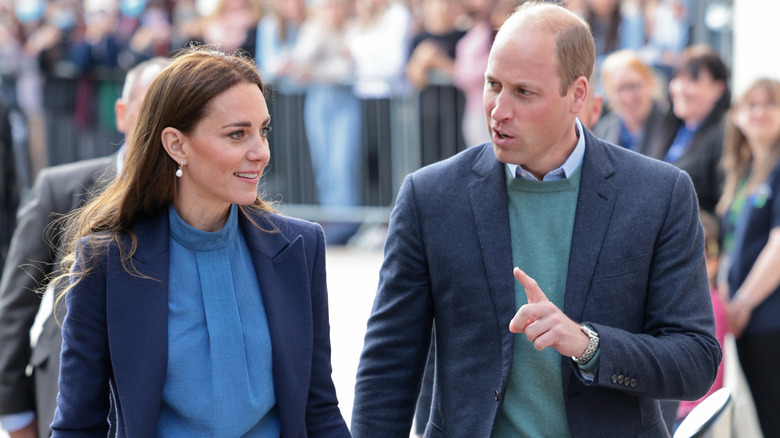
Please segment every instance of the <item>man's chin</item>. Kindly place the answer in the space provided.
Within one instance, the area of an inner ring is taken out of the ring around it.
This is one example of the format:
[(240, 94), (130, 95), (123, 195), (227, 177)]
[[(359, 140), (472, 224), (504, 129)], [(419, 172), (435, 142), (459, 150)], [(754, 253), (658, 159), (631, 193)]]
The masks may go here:
[(500, 148), (494, 143), (492, 143), (493, 149), (494, 154), (499, 161), (505, 164), (517, 164), (521, 162), (520, 158), (515, 154), (511, 153), (505, 149)]

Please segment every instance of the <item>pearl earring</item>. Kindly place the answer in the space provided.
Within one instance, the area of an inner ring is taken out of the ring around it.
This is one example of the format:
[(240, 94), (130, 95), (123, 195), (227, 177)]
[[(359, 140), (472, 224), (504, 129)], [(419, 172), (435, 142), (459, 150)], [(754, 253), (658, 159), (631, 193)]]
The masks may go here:
[(183, 175), (183, 171), (182, 166), (183, 168), (183, 163), (184, 162), (180, 163), (179, 167), (176, 171), (175, 173), (176, 177), (181, 178)]

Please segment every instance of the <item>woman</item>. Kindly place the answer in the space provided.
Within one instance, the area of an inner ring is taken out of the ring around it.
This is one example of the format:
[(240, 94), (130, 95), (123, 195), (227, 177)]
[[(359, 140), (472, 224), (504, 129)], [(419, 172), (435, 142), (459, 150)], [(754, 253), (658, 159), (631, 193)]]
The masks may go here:
[(117, 414), (110, 421), (117, 436), (138, 437), (165, 436), (350, 436), (338, 407), (331, 374), (323, 232), (319, 226), (278, 215), (257, 194), (258, 182), (269, 159), (268, 133), (270, 120), (264, 96), (265, 86), (253, 61), (202, 46), (183, 51), (153, 82), (142, 105), (120, 177), (74, 215), (70, 228), (70, 286), (64, 296), (68, 308), (64, 321), (58, 406), (52, 426), (53, 436), (107, 436), (110, 410)]
[(730, 105), (730, 93), (728, 85), (728, 70), (720, 57), (709, 46), (697, 45), (686, 49), (669, 85), (669, 93), (671, 100), (671, 110), (653, 141), (651, 148), (651, 155), (672, 164), (686, 171), (692, 179), (698, 198), (700, 209), (713, 214), (722, 190), (722, 175), (719, 168), (723, 142), (723, 117)]
[(653, 70), (640, 59), (633, 50), (622, 50), (610, 54), (604, 61), (601, 74), (601, 83), (612, 111), (600, 119), (593, 131), (599, 138), (645, 155), (650, 155), (650, 141), (653, 135), (659, 128), (666, 112), (655, 98), (656, 92), (656, 83)]
[(257, 27), (262, 15), (262, 10), (259, 0), (219, 0), (216, 4), (214, 11), (204, 19), (202, 25), (203, 41), (207, 44), (219, 44), (224, 51), (232, 51), (240, 48), (250, 53), (256, 53)]
[(457, 26), (457, 21), (462, 11), (460, 3), (447, 0), (421, 0), (421, 28), (413, 36), (410, 47), (410, 54), (405, 65), (406, 76), (417, 92), (419, 136), (422, 165), (430, 164), (452, 156), (466, 147), (461, 133), (465, 99), (463, 94), (453, 83), (453, 75), (456, 45), (466, 32)]
[(412, 15), (406, 3), (393, 0), (357, 0), (355, 5), (356, 19), (347, 36), (348, 46), (355, 65), (355, 81), (353, 89), (361, 104), (363, 138), (361, 147), (365, 162), (364, 172), (366, 184), (362, 201), (366, 206), (391, 205), (394, 198), (392, 177), (393, 149), (404, 130), (392, 123), (399, 103), (409, 90), (404, 68), (408, 56), (412, 25)]
[(635, 2), (612, 0), (584, 0), (583, 17), (591, 27), (591, 31), (594, 39), (596, 56), (594, 72), (596, 80), (593, 86), (596, 93), (603, 94), (600, 85), (601, 66), (606, 56), (617, 50), (629, 49), (638, 50), (642, 48), (644, 41), (644, 21), (638, 6)]
[(484, 74), (487, 65), (489, 53), (492, 46), (496, 31), (503, 23), (506, 17), (517, 4), (517, 0), (473, 0), (471, 4), (474, 16), (474, 22), (463, 37), (457, 42), (453, 72), (453, 83), (464, 93), (465, 103), (462, 124), (462, 132), (466, 146), (471, 146), (481, 144), (490, 140), (490, 134), (486, 124), (482, 98), (485, 79)]
[[(723, 216), (727, 235), (733, 233), (733, 238), (728, 269), (728, 296), (726, 300), (726, 311), (730, 327), (736, 337), (739, 359), (754, 399), (759, 421), (765, 437), (780, 437), (780, 419), (777, 415), (776, 403), (780, 398), (780, 377), (775, 370), (780, 357), (780, 275), (780, 197), (780, 92), (780, 81), (772, 79), (759, 79), (751, 84), (733, 109), (725, 143), (723, 161), (726, 172), (725, 190), (717, 209)], [(731, 217), (737, 217), (736, 228), (732, 228)]]
[(360, 102), (354, 94), (351, 85), (354, 78), (354, 64), (349, 53), (346, 37), (351, 21), (352, 0), (318, 0), (313, 12), (302, 24), (292, 56), (292, 63), (286, 76), (305, 85), (304, 118), (306, 135), (309, 140), (309, 150), (312, 158), (318, 204), (324, 206), (355, 206), (360, 204), (361, 138), (361, 123)]

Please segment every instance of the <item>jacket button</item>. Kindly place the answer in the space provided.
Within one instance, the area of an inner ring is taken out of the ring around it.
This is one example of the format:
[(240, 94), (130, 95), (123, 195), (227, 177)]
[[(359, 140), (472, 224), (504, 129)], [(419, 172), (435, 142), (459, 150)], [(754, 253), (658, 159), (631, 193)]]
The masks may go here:
[(612, 383), (617, 383), (617, 375), (612, 373), (611, 378)]
[(629, 386), (631, 381), (632, 380), (628, 377), (626, 377), (624, 381), (624, 385), (627, 386)]
[(617, 378), (617, 383), (619, 384), (623, 384), (624, 382), (624, 377), (623, 375), (619, 375)]
[(630, 386), (631, 388), (632, 386), (632, 388), (636, 386), (637, 382), (638, 381), (634, 378), (635, 379), (631, 379)]
[(499, 401), (499, 391), (497, 390), (495, 390), (494, 395), (495, 400), (498, 401)]

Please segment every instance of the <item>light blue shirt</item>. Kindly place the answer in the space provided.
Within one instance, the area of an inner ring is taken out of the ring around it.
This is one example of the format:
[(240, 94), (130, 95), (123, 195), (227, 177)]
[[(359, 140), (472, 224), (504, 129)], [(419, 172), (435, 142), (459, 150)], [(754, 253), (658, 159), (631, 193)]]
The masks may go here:
[[(583, 160), (585, 149), (584, 135), (582, 133), (582, 126), (578, 117), (575, 122), (575, 126), (578, 138), (578, 141), (574, 149), (568, 158), (561, 166), (545, 174), (542, 180), (547, 181), (559, 180), (567, 178), (573, 174), (575, 170), (579, 167)], [(507, 163), (506, 165), (511, 174), (524, 179), (538, 181), (536, 177), (528, 171), (516, 164)]]

